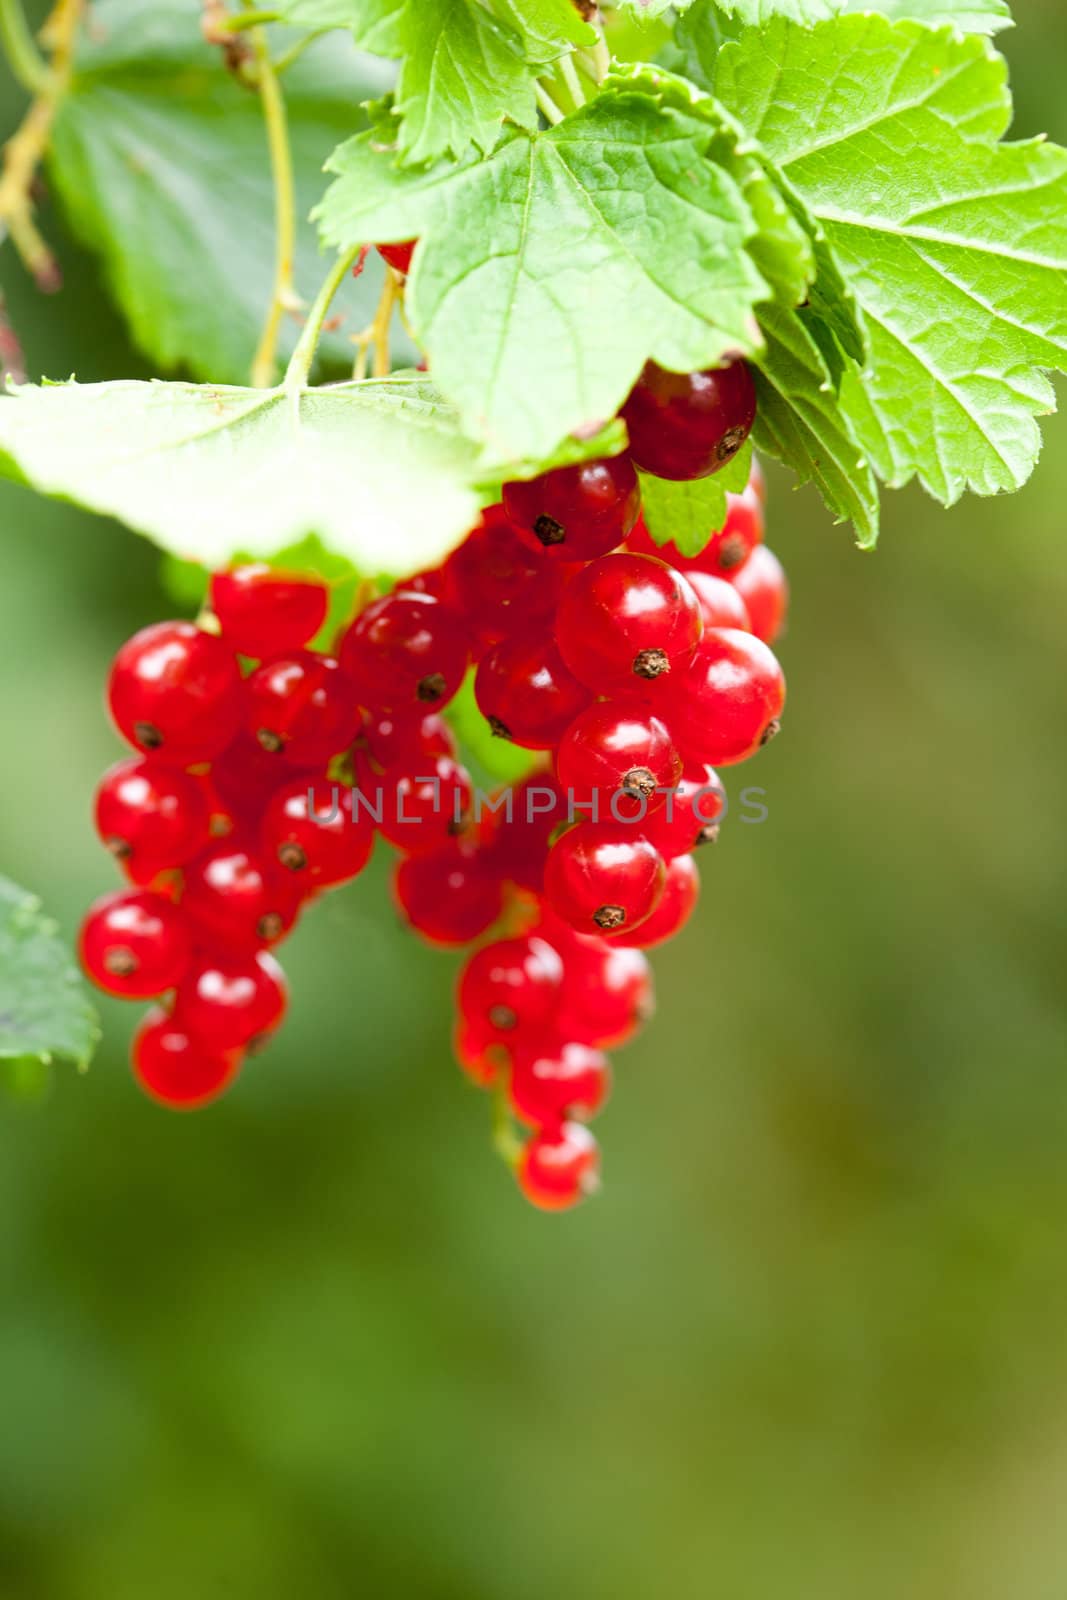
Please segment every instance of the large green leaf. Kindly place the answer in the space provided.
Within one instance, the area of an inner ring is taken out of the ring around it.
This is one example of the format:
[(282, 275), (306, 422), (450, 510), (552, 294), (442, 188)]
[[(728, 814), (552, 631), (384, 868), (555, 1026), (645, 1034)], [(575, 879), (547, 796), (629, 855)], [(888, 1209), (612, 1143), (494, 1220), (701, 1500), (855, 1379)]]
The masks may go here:
[(65, 1060), (82, 1070), (88, 1066), (99, 1037), (99, 1022), (69, 952), (54, 923), (42, 915), (39, 901), (6, 878), (0, 876), (0, 1060), (20, 1077), (24, 1068), (31, 1072), (33, 1062), (44, 1067), (54, 1060)]
[(614, 414), (647, 356), (679, 370), (712, 364), (729, 351), (753, 352), (761, 343), (752, 308), (770, 291), (743, 247), (756, 225), (740, 188), (727, 171), (706, 158), (717, 133), (695, 117), (657, 105), (646, 95), (616, 88), (540, 137), (507, 136), (488, 161), (442, 164), (420, 172), (399, 166), (370, 133), (351, 141), (330, 160), (337, 175), (318, 213), (326, 240), (337, 245), (420, 236), (408, 293), (408, 312), (442, 389), (457, 405), (465, 427), (500, 453), (535, 456), (548, 452), (563, 435)]
[[(274, 258), (274, 206), (268, 152), (259, 98), (224, 72), (219, 53), (202, 42), (196, 6), (186, 0), (95, 0), (79, 44), (77, 73), (55, 129), (50, 174), (77, 235), (103, 258), (107, 279), (139, 345), (163, 371), (184, 368), (200, 378), (226, 382), (245, 382), (271, 296)], [(321, 191), (323, 162), (338, 142), (366, 123), (358, 103), (388, 86), (387, 70), (337, 36), (315, 43), (285, 77), (297, 189), (299, 228), (295, 273), (298, 291), (310, 299), (324, 274), (315, 234), (304, 219)], [(333, 362), (352, 361), (351, 335), (368, 321), (380, 289), (382, 265), (374, 257), (362, 279), (349, 283), (337, 301), (342, 326), (324, 341), (323, 354)], [(291, 348), (299, 325), (287, 319), (282, 331), (282, 352)], [(410, 359), (410, 347), (400, 343), (402, 359)]]
[(990, 33), (1011, 25), (1011, 14), (1006, 0), (716, 0), (719, 9), (727, 16), (746, 26), (765, 26), (776, 18), (782, 18), (809, 26), (845, 13), (882, 13), (894, 20), (913, 20), (936, 26), (950, 22), (965, 32)]
[(763, 147), (824, 229), (830, 248), (862, 311), (870, 342), (869, 370), (845, 373), (841, 393), (867, 455), (885, 480), (899, 485), (916, 475), (939, 498), (950, 504), (969, 486), (982, 494), (1017, 488), (1028, 477), (1041, 446), (1036, 417), (1055, 408), (1046, 368), (1063, 369), (1067, 342), (1067, 152), (1041, 142), (998, 144), (1011, 116), (1004, 65), (983, 39), (873, 17), (842, 17), (807, 31), (779, 21), (722, 49), (717, 92)]

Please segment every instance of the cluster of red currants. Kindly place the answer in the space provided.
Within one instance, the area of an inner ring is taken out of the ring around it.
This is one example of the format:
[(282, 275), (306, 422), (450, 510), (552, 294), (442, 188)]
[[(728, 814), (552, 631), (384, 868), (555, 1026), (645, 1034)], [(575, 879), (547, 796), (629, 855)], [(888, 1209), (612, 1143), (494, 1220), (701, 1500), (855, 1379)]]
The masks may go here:
[[(776, 732), (786, 688), (770, 645), (783, 623), (787, 595), (783, 570), (763, 543), (762, 485), (757, 471), (699, 557), (653, 545), (641, 519), (638, 468), (674, 480), (708, 475), (734, 456), (750, 432), (756, 400), (749, 370), (741, 363), (685, 376), (647, 367), (625, 406), (630, 452), (515, 482), (444, 564), (363, 605), (329, 652), (311, 646), (325, 630), (330, 596), (325, 583), (256, 564), (215, 574), (203, 626), (171, 621), (144, 628), (117, 653), (108, 698), (116, 727), (138, 753), (106, 773), (97, 795), (97, 830), (130, 882), (92, 907), (81, 934), (82, 961), (91, 978), (114, 996), (158, 1000), (133, 1040), (133, 1070), (146, 1091), (169, 1106), (202, 1105), (222, 1092), (286, 1013), (285, 979), (270, 950), (290, 932), (304, 904), (363, 871), (378, 833), (399, 852), (393, 890), (403, 917), (431, 944), (460, 947), (495, 934), (469, 958), (458, 985), (457, 1060), (476, 1084), (497, 1089), (501, 1137), (527, 1198), (547, 1210), (569, 1207), (594, 1184), (599, 1153), (587, 1126), (610, 1086), (606, 1050), (629, 1039), (652, 1009), (652, 982), (644, 950), (675, 935), (691, 915), (699, 888), (693, 848), (716, 834), (725, 799), (714, 768), (747, 760)], [(473, 661), (475, 698), (493, 733), (533, 753), (534, 770), (520, 784), (489, 796), (476, 792), (442, 712), (459, 690)], [(514, 1134), (513, 1117), (532, 1131), (523, 1143)]]

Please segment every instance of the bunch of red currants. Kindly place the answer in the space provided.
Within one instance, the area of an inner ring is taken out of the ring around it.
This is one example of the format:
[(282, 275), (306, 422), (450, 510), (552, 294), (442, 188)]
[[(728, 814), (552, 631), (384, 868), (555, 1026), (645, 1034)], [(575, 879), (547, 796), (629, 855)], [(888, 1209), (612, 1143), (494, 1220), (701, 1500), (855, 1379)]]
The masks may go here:
[[(777, 731), (786, 685), (771, 646), (783, 623), (788, 596), (782, 568), (764, 544), (759, 468), (698, 557), (654, 545), (641, 519), (640, 470), (677, 481), (709, 475), (735, 456), (753, 425), (756, 391), (742, 361), (708, 372), (673, 375), (649, 363), (624, 407), (630, 451), (513, 483), (445, 563), (365, 602), (328, 650), (320, 646), (331, 601), (326, 583), (254, 563), (214, 574), (202, 623), (164, 622), (139, 631), (116, 655), (107, 692), (114, 724), (138, 753), (107, 772), (96, 795), (96, 828), (130, 883), (92, 906), (81, 931), (81, 959), (92, 980), (114, 996), (158, 1000), (133, 1039), (133, 1072), (162, 1104), (191, 1108), (216, 1098), (284, 1018), (285, 979), (272, 953), (308, 902), (362, 873), (379, 833), (397, 851), (394, 896), (407, 922), (432, 945), (461, 946), (482, 940), (459, 978), (455, 1055), (471, 1080), (497, 1094), (497, 1138), (528, 1198), (543, 1209), (567, 1209), (595, 1185), (599, 1152), (587, 1125), (609, 1093), (608, 1050), (629, 1040), (653, 1008), (646, 950), (680, 931), (699, 894), (694, 848), (716, 836), (726, 800), (715, 769), (751, 758)], [(475, 789), (444, 715), (473, 664), (475, 701), (493, 733), (532, 753), (528, 777), (488, 796)]]

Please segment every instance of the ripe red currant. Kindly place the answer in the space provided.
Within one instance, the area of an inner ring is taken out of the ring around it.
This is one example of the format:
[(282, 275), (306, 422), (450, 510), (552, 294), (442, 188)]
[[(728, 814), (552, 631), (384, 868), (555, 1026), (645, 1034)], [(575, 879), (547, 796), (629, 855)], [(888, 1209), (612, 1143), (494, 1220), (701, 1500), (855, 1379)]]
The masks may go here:
[(387, 770), (374, 784), (382, 799), (380, 831), (391, 844), (408, 854), (437, 848), (450, 837), (461, 832), (471, 807), (472, 783), (467, 770), (447, 755), (430, 762), (417, 760), (411, 769), (405, 764)]
[(497, 1033), (479, 1023), (459, 1018), (453, 1032), (453, 1053), (460, 1068), (478, 1088), (488, 1088), (498, 1081), (500, 1073), (510, 1069), (510, 1054)]
[(194, 1039), (219, 1050), (256, 1048), (278, 1028), (287, 1010), (288, 994), (284, 973), (275, 959), (264, 951), (241, 954), (199, 955), (176, 992), (173, 1021)]
[(539, 771), (496, 798), (500, 810), (486, 811), (481, 819), (480, 837), (496, 874), (533, 894), (540, 895), (543, 889), (545, 860), (552, 834), (569, 820), (568, 798), (552, 773)]
[(721, 817), (725, 806), (725, 794), (720, 781), (711, 766), (702, 765), (688, 768), (663, 805), (642, 824), (642, 830), (668, 863), (680, 856), (688, 854), (701, 844), (714, 842), (718, 838)]
[(352, 742), (361, 724), (361, 715), (350, 680), (333, 657), (299, 649), (262, 664), (245, 682), (245, 726), (265, 751), (273, 755), (283, 754), (290, 764), (299, 766), (322, 765)]
[(164, 868), (183, 865), (205, 847), (210, 837), (210, 810), (205, 788), (195, 777), (157, 761), (133, 758), (118, 763), (105, 774), (97, 790), (95, 806), (96, 829), (105, 846), (119, 860), (153, 875)]
[(131, 1049), (131, 1063), (136, 1081), (151, 1098), (170, 1109), (189, 1110), (200, 1108), (219, 1097), (231, 1084), (239, 1072), (243, 1059), (241, 1050), (228, 1050), (194, 1039), (163, 1010), (156, 1008), (148, 1013), (135, 1035)]
[(547, 617), (556, 604), (562, 574), (555, 564), (548, 563), (518, 535), (501, 506), (488, 507), (481, 523), (450, 556), (444, 568), (443, 598), (464, 620), (482, 648), (497, 642), (534, 618)]
[[(277, 753), (270, 753), (249, 733), (242, 731), (233, 742), (212, 764), (210, 776), (212, 788), (225, 813), (237, 827), (258, 827), (263, 811), (279, 785), (296, 775), (292, 766), (278, 761)], [(309, 769), (309, 778), (321, 774), (322, 762)]]
[(79, 945), (80, 958), (87, 975), (102, 990), (123, 999), (155, 998), (176, 985), (188, 967), (192, 952), (190, 932), (183, 912), (163, 896), (149, 891), (120, 891), (102, 897), (91, 906), (82, 924)]
[(411, 765), (419, 761), (431, 761), (441, 756), (456, 757), (455, 739), (446, 721), (438, 714), (380, 712), (367, 715), (360, 739), (371, 761), (380, 770), (402, 764)]
[(670, 372), (649, 361), (622, 409), (629, 433), (631, 457), (638, 466), (660, 478), (678, 481), (702, 478), (718, 471), (732, 459), (748, 438), (756, 413), (756, 391), (751, 372), (744, 360), (737, 359), (721, 367), (689, 373)]
[(617, 935), (628, 934), (650, 915), (662, 894), (666, 868), (656, 848), (630, 824), (614, 822), (581, 822), (558, 839), (549, 852), (545, 873), (545, 894), (553, 910), (564, 921), (583, 932)]
[[(560, 743), (555, 760), (559, 781), (570, 794), (584, 798), (596, 791), (602, 817), (614, 816), (616, 820), (645, 813), (661, 806), (682, 775), (683, 762), (664, 723), (641, 707), (603, 700), (587, 708), (572, 723)], [(639, 802), (639, 807), (620, 805), (620, 799)]]
[(493, 733), (527, 749), (540, 750), (554, 748), (576, 715), (590, 702), (590, 692), (569, 672), (554, 641), (540, 628), (508, 638), (492, 648), (480, 662), (475, 679), (475, 698)]
[(206, 851), (187, 869), (181, 907), (200, 934), (225, 948), (250, 949), (279, 942), (291, 929), (299, 911), (301, 893), (293, 877), (255, 853), (238, 837), (223, 839)]
[(373, 848), (374, 828), (364, 809), (354, 806), (352, 788), (326, 780), (297, 777), (276, 791), (267, 806), (260, 833), (260, 844), (265, 860), (274, 862), (318, 890), (354, 879), (367, 865)]
[(510, 1080), (510, 1097), (513, 1108), (522, 1120), (535, 1127), (556, 1127), (568, 1119), (589, 1120), (601, 1110), (610, 1092), (611, 1077), (609, 1060), (599, 1051), (584, 1044), (571, 1042), (550, 1042), (541, 1047), (518, 1047)]
[(413, 253), (418, 241), (414, 239), (400, 243), (388, 244), (378, 244), (376, 248), (380, 256), (398, 273), (402, 276), (406, 276), (410, 270)]
[(714, 534), (696, 559), (700, 569), (720, 577), (731, 579), (742, 569), (764, 537), (764, 518), (762, 502), (751, 483), (741, 494), (727, 493), (727, 514), (723, 527)]
[(691, 666), (672, 688), (663, 712), (686, 760), (717, 765), (732, 765), (751, 757), (777, 733), (785, 698), (785, 680), (780, 666), (770, 648), (752, 635), (729, 629), (707, 630)]
[(748, 632), (752, 631), (749, 614), (739, 590), (728, 580), (698, 570), (691, 570), (685, 575), (697, 598), (705, 629), (726, 627)]
[(634, 526), (640, 510), (640, 490), (636, 472), (626, 454), (555, 469), (537, 478), (504, 484), (503, 507), (514, 526), (558, 560), (573, 562), (591, 560), (620, 546)]
[(448, 947), (468, 944), (485, 933), (502, 914), (503, 894), (500, 880), (468, 839), (458, 838), (433, 851), (404, 858), (397, 866), (393, 886), (397, 906), (413, 929), (429, 943)]
[(562, 656), (572, 672), (584, 684), (602, 694), (621, 693), (685, 666), (690, 661), (703, 630), (697, 599), (683, 577), (664, 562), (649, 556), (624, 552), (603, 557), (581, 570), (564, 588), (557, 615), (556, 636)]
[(615, 1048), (625, 1044), (651, 1017), (655, 1008), (653, 980), (649, 963), (640, 950), (625, 946), (609, 945), (578, 951), (571, 947), (566, 950), (563, 998), (557, 1026), (559, 1033), (570, 1039), (603, 1049)]
[(580, 1123), (566, 1123), (561, 1126), (543, 1130), (530, 1138), (520, 1159), (516, 1174), (520, 1188), (527, 1199), (541, 1210), (562, 1211), (572, 1207), (598, 1187), (599, 1157), (597, 1142), (589, 1129)]
[(441, 602), (426, 594), (399, 590), (372, 603), (353, 621), (341, 644), (341, 662), (354, 683), (360, 703), (372, 710), (415, 711), (419, 708), (443, 707), (457, 692), (465, 674), (468, 657), (466, 633), (459, 618)]
[(234, 655), (223, 641), (186, 622), (161, 622), (137, 632), (116, 654), (107, 688), (111, 714), (119, 731), (136, 748), (182, 767), (209, 760), (223, 750), (237, 731), (240, 715), (241, 680)]
[(481, 948), (470, 957), (460, 977), (458, 995), (460, 1013), (467, 1022), (502, 1035), (515, 1035), (539, 1029), (548, 1022), (559, 999), (564, 966), (556, 950), (537, 935), (519, 938), (497, 941)]
[(299, 649), (310, 641), (326, 621), (330, 593), (322, 582), (271, 568), (263, 563), (251, 563), (213, 574), (210, 590), (211, 605), (227, 643), (235, 652), (259, 660)]
[(634, 945), (641, 949), (648, 949), (673, 939), (684, 927), (694, 912), (699, 894), (699, 872), (691, 855), (680, 855), (669, 861), (663, 895), (654, 912), (632, 935)]
[(785, 573), (779, 560), (766, 545), (759, 545), (740, 569), (731, 576), (731, 582), (743, 600), (749, 613), (751, 631), (768, 645), (773, 644), (783, 629), (788, 609), (789, 589)]

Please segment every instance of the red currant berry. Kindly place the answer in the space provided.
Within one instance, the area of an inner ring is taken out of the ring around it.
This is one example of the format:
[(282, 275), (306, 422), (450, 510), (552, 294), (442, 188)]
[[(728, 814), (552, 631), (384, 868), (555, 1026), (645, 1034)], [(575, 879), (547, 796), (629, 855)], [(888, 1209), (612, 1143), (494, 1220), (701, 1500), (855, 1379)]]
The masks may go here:
[(577, 952), (573, 947), (566, 951), (563, 1000), (558, 1021), (558, 1031), (568, 1038), (603, 1049), (616, 1048), (628, 1042), (651, 1017), (655, 1008), (653, 980), (649, 963), (639, 949), (611, 945)]
[(500, 505), (485, 510), (481, 525), (473, 530), (449, 558), (444, 569), (443, 597), (464, 619), (482, 648), (497, 642), (533, 619), (549, 616), (556, 603), (562, 574), (555, 564), (549, 564), (518, 535)]
[(648, 949), (665, 943), (680, 933), (694, 912), (699, 894), (699, 872), (691, 855), (681, 855), (669, 861), (663, 896), (652, 914), (632, 935), (634, 945), (641, 949)]
[(212, 608), (219, 622), (225, 641), (238, 653), (259, 660), (295, 650), (307, 644), (325, 623), (330, 593), (322, 582), (271, 568), (263, 563), (252, 563), (217, 573), (211, 579), (210, 595)]
[(726, 627), (748, 632), (752, 631), (749, 614), (739, 589), (725, 579), (697, 570), (691, 570), (685, 576), (697, 598), (705, 629)]
[(225, 948), (250, 949), (279, 942), (291, 929), (298, 914), (301, 894), (293, 878), (280, 868), (274, 869), (266, 859), (254, 854), (239, 838), (221, 840), (188, 867), (181, 906), (200, 934)]
[(678, 481), (702, 478), (718, 471), (735, 456), (747, 439), (756, 415), (756, 391), (751, 372), (744, 360), (737, 359), (722, 367), (687, 373), (670, 372), (649, 361), (622, 409), (630, 440), (630, 453), (636, 465), (658, 477)]
[(420, 761), (432, 761), (441, 756), (456, 758), (456, 743), (447, 722), (438, 714), (380, 712), (368, 715), (362, 733), (362, 741), (372, 762), (381, 770), (398, 765), (412, 765)]
[(766, 545), (759, 545), (740, 569), (730, 579), (746, 606), (750, 619), (750, 630), (759, 638), (769, 645), (773, 644), (783, 630), (788, 610), (789, 590), (785, 573), (779, 560)]
[(754, 754), (778, 732), (779, 718), (785, 703), (785, 682), (780, 665), (770, 648), (752, 635), (726, 628), (706, 631), (691, 668), (671, 688), (671, 697), (663, 712), (686, 760), (717, 765), (737, 764)]
[(590, 702), (590, 692), (569, 672), (555, 643), (541, 630), (516, 635), (494, 646), (480, 662), (475, 679), (475, 698), (493, 733), (526, 749), (543, 750), (555, 747), (576, 715)]
[(539, 1048), (521, 1049), (517, 1052), (510, 1080), (510, 1096), (513, 1109), (522, 1120), (535, 1127), (556, 1127), (567, 1119), (590, 1120), (602, 1109), (610, 1091), (611, 1077), (609, 1060), (599, 1051), (581, 1043), (567, 1042)]
[(517, 1178), (521, 1191), (530, 1202), (543, 1211), (559, 1211), (571, 1208), (598, 1188), (599, 1156), (597, 1142), (589, 1129), (580, 1123), (566, 1123), (559, 1127), (546, 1129), (534, 1135), (527, 1144), (518, 1165)]
[(348, 678), (335, 658), (300, 649), (262, 664), (245, 682), (245, 726), (268, 754), (283, 754), (290, 764), (303, 766), (324, 764), (351, 744), (361, 724), (361, 714)]
[[(607, 701), (591, 705), (574, 720), (558, 747), (556, 767), (560, 782), (569, 794), (583, 797), (595, 790), (603, 812), (620, 819), (648, 812), (661, 806), (682, 775), (683, 762), (663, 721), (638, 707)], [(619, 797), (638, 804), (640, 809), (619, 805)]]
[(399, 590), (374, 602), (359, 615), (345, 634), (341, 647), (341, 662), (354, 683), (360, 703), (373, 710), (415, 711), (419, 708), (443, 707), (458, 691), (466, 670), (468, 655), (466, 635), (459, 617), (431, 595)]
[(256, 1048), (277, 1029), (284, 1017), (289, 999), (284, 973), (277, 962), (266, 951), (252, 953), (203, 956), (197, 958), (176, 992), (173, 1021), (193, 1038), (219, 1050)]
[(131, 1050), (131, 1062), (135, 1079), (148, 1096), (169, 1109), (182, 1110), (199, 1109), (217, 1098), (232, 1084), (240, 1069), (243, 1057), (241, 1050), (225, 1050), (204, 1042), (195, 1040), (164, 1011), (157, 1009), (149, 1012), (135, 1035)]
[[(280, 783), (295, 775), (292, 767), (284, 763), (280, 767), (277, 755), (267, 752), (251, 734), (243, 731), (212, 765), (210, 777), (213, 788), (226, 815), (238, 827), (258, 828), (263, 812)], [(309, 778), (320, 775), (322, 762), (309, 768)]]
[(418, 241), (413, 239), (399, 243), (377, 245), (376, 248), (380, 256), (401, 276), (406, 276), (410, 270), (413, 253)]
[(191, 935), (182, 911), (161, 895), (146, 891), (123, 891), (110, 894), (96, 901), (83, 920), (79, 944), (80, 959), (88, 977), (102, 990), (123, 999), (153, 999), (176, 985), (188, 967), (192, 952)]
[(510, 482), (503, 487), (503, 505), (508, 517), (518, 529), (557, 560), (572, 562), (592, 560), (620, 546), (635, 525), (640, 509), (640, 487), (632, 464), (626, 454), (559, 468), (531, 480)]
[(459, 1019), (456, 1024), (453, 1036), (453, 1053), (460, 1068), (478, 1088), (488, 1088), (498, 1081), (501, 1071), (510, 1069), (510, 1057), (506, 1046), (502, 1044), (498, 1034), (478, 1023)]
[(556, 637), (565, 662), (578, 679), (601, 694), (620, 693), (687, 665), (704, 630), (696, 598), (683, 577), (664, 562), (646, 555), (621, 553), (605, 556), (581, 570), (564, 588), (557, 615)]
[(562, 962), (556, 950), (536, 935), (494, 942), (480, 949), (470, 957), (461, 975), (458, 988), (459, 1014), (470, 1024), (484, 1027), (501, 1036), (540, 1029), (548, 1022), (559, 999), (563, 972)]
[(95, 808), (96, 829), (105, 846), (119, 860), (139, 870), (146, 867), (153, 875), (167, 867), (183, 865), (205, 847), (210, 838), (210, 810), (205, 787), (195, 778), (178, 769), (152, 760), (130, 759), (116, 764), (106, 773), (97, 790)]
[(504, 907), (501, 881), (467, 839), (455, 839), (433, 851), (409, 857), (397, 864), (393, 887), (398, 908), (414, 930), (429, 943), (448, 947), (468, 944), (486, 932), (499, 918)]
[(225, 748), (236, 732), (240, 716), (241, 679), (233, 653), (223, 641), (186, 622), (163, 622), (144, 628), (119, 649), (111, 670), (107, 695), (112, 717), (123, 737), (140, 750), (183, 767), (211, 759)]
[(663, 891), (666, 867), (655, 847), (628, 824), (581, 822), (558, 839), (548, 854), (545, 875), (545, 893), (550, 906), (562, 920), (583, 932), (617, 935), (628, 934), (651, 914)]
[(265, 813), (259, 838), (263, 856), (318, 889), (340, 884), (358, 876), (368, 863), (374, 845), (374, 827), (363, 809), (354, 805), (352, 788), (320, 779), (295, 778), (274, 793)]
[(436, 848), (449, 838), (461, 832), (470, 810), (472, 799), (472, 783), (466, 769), (446, 755), (433, 762), (416, 762), (413, 771), (404, 766), (388, 769), (376, 786), (382, 798), (380, 832), (391, 844), (408, 854)]
[(722, 528), (714, 534), (696, 559), (701, 570), (732, 580), (748, 561), (752, 553), (762, 542), (764, 535), (764, 518), (762, 504), (754, 489), (750, 485), (740, 494), (727, 493), (727, 516)]
[(536, 895), (542, 893), (546, 856), (553, 833), (569, 821), (568, 799), (553, 774), (540, 772), (534, 774), (496, 799), (501, 809), (485, 813), (481, 821), (481, 837), (494, 869), (499, 876)]
[(689, 854), (700, 844), (713, 842), (718, 838), (721, 817), (725, 806), (725, 791), (711, 766), (699, 766), (688, 769), (667, 799), (665, 804), (642, 825), (642, 830), (668, 863), (680, 856)]

